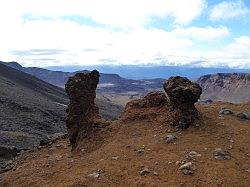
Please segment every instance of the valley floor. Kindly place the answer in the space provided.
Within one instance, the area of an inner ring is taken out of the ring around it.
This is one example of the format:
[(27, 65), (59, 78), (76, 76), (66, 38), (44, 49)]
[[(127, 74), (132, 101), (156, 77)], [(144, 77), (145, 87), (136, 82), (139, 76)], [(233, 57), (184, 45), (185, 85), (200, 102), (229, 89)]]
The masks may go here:
[[(71, 148), (67, 139), (61, 140), (55, 143), (29, 153), (25, 153), (17, 158), (17, 165), (11, 170), (4, 173), (0, 174), (0, 186), (91, 186), (250, 186), (250, 124), (249, 120), (243, 120), (231, 115), (219, 116), (218, 112), (223, 108), (228, 108), (234, 111), (246, 112), (250, 113), (250, 103), (238, 105), (218, 102), (210, 105), (196, 105), (201, 114), (201, 118), (195, 125), (184, 131), (177, 132), (173, 132), (168, 125), (157, 124), (153, 121), (135, 121), (124, 124), (119, 121), (115, 122), (105, 130), (99, 130), (107, 132), (101, 138), (97, 138), (97, 143), (90, 142), (86, 142), (86, 149), (82, 149), (79, 153), (71, 154)], [(194, 151), (199, 155), (190, 160), (195, 167), (193, 175), (184, 175), (179, 169), (178, 163), (187, 160), (187, 153)], [(218, 147), (231, 153), (231, 159), (227, 160), (215, 160), (213, 153)], [(168, 134), (173, 134), (178, 138), (174, 143), (167, 143), (164, 139)]]

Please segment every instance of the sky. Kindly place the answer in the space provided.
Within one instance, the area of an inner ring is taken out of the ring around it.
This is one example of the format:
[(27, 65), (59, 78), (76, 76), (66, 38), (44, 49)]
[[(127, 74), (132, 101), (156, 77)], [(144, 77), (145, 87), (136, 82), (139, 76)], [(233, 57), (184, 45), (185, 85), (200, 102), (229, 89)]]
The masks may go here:
[(225, 67), (250, 69), (250, 0), (0, 0), (0, 61), (16, 61), (25, 66), (37, 66), (41, 67), (50, 66), (75, 65), (178, 65), (210, 67)]

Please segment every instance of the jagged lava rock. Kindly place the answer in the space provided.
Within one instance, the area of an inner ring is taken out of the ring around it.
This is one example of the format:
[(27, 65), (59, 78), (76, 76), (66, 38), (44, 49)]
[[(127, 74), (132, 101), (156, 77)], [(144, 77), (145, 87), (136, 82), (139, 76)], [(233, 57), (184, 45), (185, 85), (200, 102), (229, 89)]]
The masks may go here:
[(172, 106), (174, 107), (175, 115), (176, 113), (174, 125), (176, 125), (180, 127), (181, 128), (188, 128), (190, 125), (194, 120), (194, 119), (198, 117), (198, 112), (194, 105), (194, 103), (196, 103), (200, 97), (202, 93), (202, 89), (199, 85), (199, 84), (191, 82), (190, 80), (184, 77), (177, 76), (175, 77), (171, 77), (167, 80), (165, 82), (163, 86), (164, 89), (167, 94)]
[(199, 85), (199, 84), (191, 82), (190, 80), (184, 77), (177, 76), (175, 77), (171, 77), (167, 80), (165, 82), (163, 86), (165, 91), (167, 94), (170, 100), (171, 101), (176, 105), (192, 105), (196, 102), (197, 102), (200, 97), (201, 93), (202, 93), (202, 89)]
[(77, 146), (77, 142), (82, 138), (86, 137), (93, 128), (98, 120), (100, 119), (98, 107), (95, 105), (96, 91), (97, 85), (99, 81), (100, 76), (98, 71), (95, 70), (89, 73), (78, 73), (72, 77), (71, 76), (65, 86), (65, 89), (69, 97), (70, 101), (69, 105), (67, 109), (67, 116), (66, 123), (70, 141), (73, 149)]

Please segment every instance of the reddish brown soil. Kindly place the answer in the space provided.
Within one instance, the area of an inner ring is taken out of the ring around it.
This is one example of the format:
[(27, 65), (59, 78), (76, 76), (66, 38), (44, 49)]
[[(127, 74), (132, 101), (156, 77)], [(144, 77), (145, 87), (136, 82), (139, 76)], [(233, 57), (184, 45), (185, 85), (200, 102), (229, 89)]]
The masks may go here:
[[(238, 105), (218, 102), (210, 105), (197, 105), (202, 117), (195, 126), (190, 127), (188, 130), (172, 133), (177, 135), (177, 139), (176, 143), (165, 143), (163, 139), (169, 132), (168, 124), (162, 125), (154, 121), (135, 121), (123, 123), (117, 122), (94, 133), (97, 143), (84, 141), (82, 153), (71, 154), (67, 140), (61, 140), (52, 145), (43, 148), (30, 153), (26, 153), (22, 155), (17, 159), (19, 164), (13, 170), (0, 174), (0, 186), (112, 186), (250, 186), (250, 122), (246, 120), (242, 120), (234, 116), (229, 116), (219, 117), (218, 112), (223, 107), (229, 108), (235, 111), (244, 111), (250, 113), (250, 103)], [(175, 161), (184, 160), (186, 154), (191, 151), (196, 151), (202, 155), (196, 158), (194, 162), (196, 169), (193, 175), (185, 175), (179, 171)], [(230, 152), (232, 156), (231, 160), (214, 160), (213, 150), (217, 148), (221, 148)], [(146, 167), (152, 172), (145, 176), (141, 176), (139, 172)], [(99, 170), (101, 175), (97, 178), (89, 177), (88, 175)], [(139, 154), (138, 150), (144, 148), (144, 153)], [(152, 173), (158, 172), (157, 177)], [(118, 156), (117, 160), (111, 158)], [(97, 135), (101, 135), (99, 139)]]

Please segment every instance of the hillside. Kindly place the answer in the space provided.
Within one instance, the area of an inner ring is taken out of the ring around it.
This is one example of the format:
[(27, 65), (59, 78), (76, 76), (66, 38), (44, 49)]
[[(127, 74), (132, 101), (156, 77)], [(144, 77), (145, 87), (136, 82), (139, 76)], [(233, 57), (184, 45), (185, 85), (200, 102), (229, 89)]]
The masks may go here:
[[(250, 180), (250, 146), (249, 148), (250, 140), (249, 136), (250, 130), (249, 121), (238, 118), (232, 115), (219, 115), (220, 108), (228, 108), (234, 111), (250, 112), (250, 103), (239, 105), (219, 102), (209, 105), (198, 105), (196, 106), (201, 114), (201, 119), (193, 126), (185, 131), (174, 132), (167, 124), (159, 124), (154, 121), (145, 120), (123, 122), (119, 121), (113, 124), (106, 129), (100, 130), (99, 136), (103, 130), (104, 135), (97, 145), (88, 142), (92, 151), (85, 149), (76, 154), (71, 154), (69, 143), (67, 139), (62, 139), (54, 144), (32, 152), (23, 153), (17, 160), (14, 169), (0, 175), (0, 184), (3, 186), (244, 186), (249, 186)], [(191, 160), (195, 167), (194, 173), (190, 175), (184, 175), (178, 168), (180, 163)], [(219, 160), (215, 159), (214, 152), (218, 147), (230, 153), (231, 157), (227, 160)], [(166, 143), (165, 138), (173, 133), (177, 138), (173, 143)]]
[[(125, 79), (116, 74), (109, 74), (101, 73), (100, 76), (100, 82), (98, 86), (98, 93), (119, 93), (134, 92), (145, 93), (151, 90), (160, 89), (163, 82), (163, 79), (157, 79), (139, 80)], [(42, 80), (52, 84), (56, 86), (64, 88), (65, 83), (67, 82), (68, 78), (80, 72), (89, 72), (85, 70), (81, 71), (69, 72), (57, 71), (53, 71), (41, 68), (33, 67), (23, 67), (19, 64), (16, 62), (0, 62), (1, 63), (32, 75)]]
[[(66, 114), (65, 110), (68, 103), (68, 97), (63, 89), (47, 83), (35, 77), (20, 71), (1, 64), (0, 65), (0, 125), (0, 168), (3, 161), (12, 157), (22, 150), (29, 149), (39, 145), (41, 141), (45, 141), (52, 136), (58, 136), (66, 133), (66, 128), (64, 119)], [(110, 119), (112, 120), (117, 118), (121, 112), (123, 108), (120, 106), (101, 99), (96, 99), (96, 102), (99, 107), (101, 115), (106, 119)]]
[(236, 73), (228, 74), (230, 73), (219, 73), (217, 74), (201, 76), (197, 81), (197, 83), (199, 83), (203, 89), (202, 99), (220, 100), (229, 102), (238, 103), (250, 101), (250, 74)]
[[(112, 108), (118, 108), (117, 107), (121, 110), (121, 106), (125, 106), (127, 102), (132, 99), (139, 98), (144, 95), (150, 91), (155, 90), (161, 90), (162, 88), (163, 79), (157, 79), (137, 80), (127, 79), (123, 78), (116, 74), (112, 74), (100, 73), (100, 81), (98, 85), (97, 93), (97, 97), (100, 102), (110, 103), (112, 105), (116, 105)], [(3, 64), (19, 70), (34, 76), (44, 81), (59, 87), (64, 88), (65, 83), (67, 82), (68, 78), (80, 72), (89, 72), (85, 70), (72, 72), (55, 71), (34, 67), (23, 67), (16, 62), (0, 62)], [(110, 115), (109, 112), (104, 111), (105, 115)], [(104, 104), (99, 104), (102, 106)], [(115, 113), (117, 110), (115, 109)]]
[(0, 125), (0, 158), (4, 157), (13, 156), (23, 149), (27, 149), (31, 148), (35, 145), (39, 145), (41, 140), (47, 140), (48, 136), (57, 133), (66, 133), (64, 121), (65, 113), (65, 107), (68, 102), (68, 99), (63, 89), (54, 86), (27, 74), (4, 65), (0, 64)]

